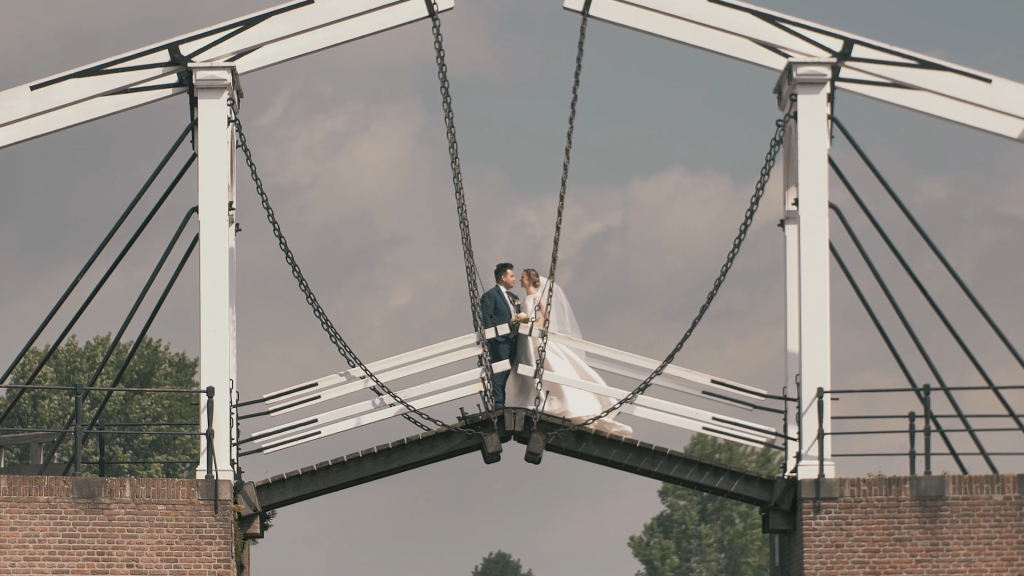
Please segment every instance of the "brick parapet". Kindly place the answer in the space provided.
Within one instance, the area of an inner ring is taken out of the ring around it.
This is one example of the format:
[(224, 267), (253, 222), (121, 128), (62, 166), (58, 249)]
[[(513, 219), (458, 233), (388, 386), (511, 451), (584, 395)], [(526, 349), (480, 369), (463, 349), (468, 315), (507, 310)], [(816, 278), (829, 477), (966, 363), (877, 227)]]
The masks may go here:
[(1024, 576), (1024, 483), (1020, 474), (1003, 475), (845, 478), (825, 480), (819, 488), (813, 480), (801, 482), (797, 531), (793, 534), (772, 536), (772, 576), (813, 576), (928, 575), (934, 574)]
[(218, 491), (223, 499), (214, 512), (214, 483), (209, 481), (182, 479), (112, 478), (72, 478), (47, 476), (0, 476), (0, 575), (45, 574), (170, 574), (231, 576), (235, 573), (232, 516), (230, 502), (230, 482), (221, 482)]

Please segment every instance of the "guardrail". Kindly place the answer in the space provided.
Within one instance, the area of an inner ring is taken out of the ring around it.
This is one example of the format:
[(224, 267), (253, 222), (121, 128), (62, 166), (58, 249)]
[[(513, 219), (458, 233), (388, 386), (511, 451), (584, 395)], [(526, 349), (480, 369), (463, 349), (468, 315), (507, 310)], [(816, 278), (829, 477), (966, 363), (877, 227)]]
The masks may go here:
[[(73, 476), (82, 476), (82, 465), (98, 465), (100, 477), (105, 476), (107, 465), (154, 464), (187, 464), (198, 465), (198, 461), (184, 460), (128, 460), (114, 461), (106, 459), (107, 436), (204, 436), (207, 441), (206, 459), (208, 475), (215, 469), (215, 459), (213, 437), (214, 388), (197, 389), (101, 387), (87, 387), (80, 383), (69, 386), (44, 386), (0, 385), (0, 389), (27, 389), (71, 392), (74, 397), (74, 429), (22, 428), (0, 428), (0, 433), (52, 433), (57, 435), (54, 440), (55, 444), (61, 443), (68, 432), (73, 435), (74, 445), (73, 452), (64, 473), (70, 468)], [(101, 421), (96, 427), (87, 427), (83, 424), (84, 412), (84, 398), (89, 392), (179, 394), (207, 395), (207, 427), (205, 431), (199, 430), (199, 422), (106, 423)], [(90, 433), (98, 437), (99, 459), (95, 461), (82, 461), (83, 442)], [(195, 427), (194, 431), (176, 430), (123, 429), (138, 427)], [(47, 461), (40, 465), (40, 472), (46, 469)]]
[[(952, 456), (959, 462), (959, 456), (982, 456), (988, 459), (992, 456), (1024, 456), (1024, 452), (990, 452), (985, 450), (975, 435), (980, 432), (1024, 432), (1020, 415), (1014, 412), (1003, 414), (966, 414), (959, 410), (954, 414), (935, 414), (932, 408), (932, 386), (926, 383), (919, 389), (893, 388), (873, 389), (838, 389), (827, 391), (817, 387), (817, 400), (818, 422), (817, 439), (819, 447), (823, 445), (825, 436), (876, 435), (908, 435), (908, 450), (904, 452), (863, 452), (833, 453), (831, 457), (908, 457), (910, 475), (917, 475), (917, 457), (924, 456), (924, 475), (932, 475), (932, 456)], [(906, 414), (876, 414), (832, 416), (831, 421), (905, 420), (908, 427), (899, 429), (832, 431), (825, 433), (823, 423), (825, 396), (835, 397), (842, 394), (870, 394), (874, 393), (913, 393), (917, 395), (923, 409), (923, 415), (911, 410)], [(971, 435), (980, 449), (976, 452), (954, 450), (944, 434), (966, 433)], [(1024, 385), (1011, 386), (944, 386), (941, 392), (965, 391), (1024, 390)], [(1011, 427), (972, 427), (969, 422), (970, 418), (999, 419), (1012, 419), (1016, 425)], [(942, 433), (948, 452), (936, 452), (932, 450), (932, 435), (936, 433)], [(938, 428), (939, 419), (958, 419), (964, 424), (963, 428)], [(825, 461), (823, 450), (818, 449), (818, 478), (824, 478)], [(924, 452), (919, 452), (917, 448), (917, 436), (921, 433)], [(923, 417), (923, 424), (919, 433), (917, 422), (919, 417)]]

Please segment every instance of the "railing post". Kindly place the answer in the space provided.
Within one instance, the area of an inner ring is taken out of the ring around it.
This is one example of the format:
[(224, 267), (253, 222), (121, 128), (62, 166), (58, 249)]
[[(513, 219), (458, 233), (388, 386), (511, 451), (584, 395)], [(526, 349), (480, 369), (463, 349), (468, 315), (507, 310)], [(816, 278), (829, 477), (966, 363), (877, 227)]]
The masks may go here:
[(238, 405), (240, 401), (240, 393), (235, 391), (234, 403), (232, 415), (234, 423), (234, 437), (232, 441), (231, 453), (233, 457), (236, 481), (240, 481), (242, 477), (242, 471), (238, 454), (238, 442), (241, 437), (240, 420), (238, 417)]
[(908, 414), (909, 438), (909, 472), (911, 476), (916, 475), (916, 456), (915, 447), (916, 425), (915, 423), (916, 415), (914, 411), (910, 411)]
[(75, 444), (74, 453), (74, 476), (79, 477), (82, 475), (81, 470), (81, 460), (83, 433), (83, 409), (84, 387), (83, 383), (77, 382), (75, 385), (75, 425), (74, 440)]
[(100, 478), (105, 477), (105, 468), (106, 464), (105, 451), (105, 423), (101, 420), (98, 425), (99, 434), (98, 435), (98, 446), (99, 452), (98, 465), (99, 469), (98, 474)]
[(923, 384), (924, 416), (925, 420), (923, 433), (924, 437), (924, 475), (932, 475), (931, 458), (931, 427), (933, 416), (931, 405), (930, 392), (931, 388), (930, 384)]
[(205, 480), (211, 480), (215, 478), (214, 471), (214, 427), (213, 423), (214, 419), (214, 400), (215, 388), (211, 386), (206, 387), (207, 407), (206, 413), (207, 417), (206, 442), (206, 467)]
[(825, 477), (825, 458), (823, 449), (825, 436), (824, 423), (824, 388), (818, 386), (816, 396), (818, 419), (818, 433), (817, 437), (818, 447), (818, 472), (816, 480), (816, 489), (815, 508), (816, 512), (820, 512), (821, 504), (821, 487), (822, 481)]
[(798, 472), (799, 465), (803, 458), (804, 448), (804, 434), (803, 419), (801, 411), (803, 410), (802, 391), (802, 384), (800, 375), (798, 373), (795, 378), (797, 403), (796, 401), (797, 423), (797, 448), (795, 462), (791, 472), (796, 473)]
[(785, 476), (788, 468), (790, 452), (788, 428), (789, 414), (789, 401), (787, 393), (787, 388), (785, 385), (782, 390), (783, 402), (783, 428), (784, 450), (785, 458), (783, 459), (781, 472), (783, 476)]
[(824, 426), (824, 389), (818, 386), (816, 395), (817, 397), (818, 426), (818, 476), (819, 480), (825, 477), (824, 464), (825, 457), (824, 450), (821, 449), (824, 444), (825, 433)]

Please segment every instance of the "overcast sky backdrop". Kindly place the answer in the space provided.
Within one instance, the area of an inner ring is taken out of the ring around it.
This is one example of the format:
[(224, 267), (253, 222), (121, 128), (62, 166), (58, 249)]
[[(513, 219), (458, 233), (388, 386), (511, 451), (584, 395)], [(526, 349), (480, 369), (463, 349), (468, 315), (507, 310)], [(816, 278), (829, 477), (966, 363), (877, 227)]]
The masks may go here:
[[(317, 295), (357, 352), (368, 362), (471, 331), (429, 26), (422, 22), (246, 76), (241, 114), (264, 181), (289, 240)], [(670, 350), (705, 297), (740, 222), (777, 119), (774, 73), (595, 21), (589, 28), (559, 273), (586, 338), (657, 358)], [(549, 454), (537, 467), (522, 462), (522, 447), (507, 445), (501, 464), (485, 467), (476, 453), (285, 509), (254, 553), (257, 574), (466, 574), (489, 550), (506, 549), (541, 576), (561, 574), (628, 575), (639, 569), (625, 544), (659, 508), (654, 481)], [(459, 0), (443, 20), (455, 111), (478, 260), (485, 278), (497, 260), (545, 270), (548, 262), (579, 20), (556, 0)], [(0, 359), (12, 359), (189, 119), (184, 96), (0, 151)], [(1013, 341), (1024, 347), (1024, 270), (1019, 253), (1024, 241), (1024, 151), (1020, 144), (842, 93), (835, 108)], [(5, 1), (0, 26), (0, 88), (12, 87), (273, 5), (275, 1)], [(335, 371), (343, 365), (301, 298), (264, 219), (250, 181), (240, 172), (238, 274), (239, 381), (243, 400)], [(778, 168), (746, 245), (717, 302), (676, 363), (779, 393), (784, 382), (781, 203)], [(769, 8), (1024, 82), (1024, 4), (1017, 2), (760, 0)], [(832, 150), (999, 384), (1021, 384), (1022, 369), (999, 344), (845, 144)], [(834, 387), (892, 387), (906, 384), (838, 270), (833, 271)], [(182, 213), (195, 203), (195, 176), (189, 176), (74, 332), (82, 339), (115, 330)], [(846, 209), (951, 384), (982, 383), (834, 181), (832, 198)], [(266, 457), (245, 458), (246, 479), (258, 479), (409, 435), (415, 430), (399, 419)], [(151, 332), (177, 349), (198, 354), (197, 273), (193, 261)], [(833, 235), (921, 382), (932, 380), (836, 224)], [(839, 474), (906, 473), (906, 459), (840, 459)], [(878, 406), (898, 414), (914, 408), (907, 398), (842, 399), (834, 413), (860, 413)], [(677, 431), (630, 419), (638, 438), (679, 449), (688, 439)], [(963, 405), (976, 412), (998, 411), (991, 397), (961, 395)], [(989, 448), (1020, 447), (1019, 435), (986, 435)], [(903, 436), (874, 444), (875, 449), (905, 450)], [(999, 458), (1003, 471), (1024, 470), (1021, 458)], [(51, 342), (71, 314), (67, 309), (43, 338)], [(145, 210), (138, 210), (118, 238), (126, 238)], [(450, 421), (456, 404), (434, 410)], [(967, 458), (973, 472), (985, 472), (980, 459)], [(955, 470), (950, 460), (938, 460), (937, 469)], [(1020, 412), (1024, 394), (1009, 394)]]

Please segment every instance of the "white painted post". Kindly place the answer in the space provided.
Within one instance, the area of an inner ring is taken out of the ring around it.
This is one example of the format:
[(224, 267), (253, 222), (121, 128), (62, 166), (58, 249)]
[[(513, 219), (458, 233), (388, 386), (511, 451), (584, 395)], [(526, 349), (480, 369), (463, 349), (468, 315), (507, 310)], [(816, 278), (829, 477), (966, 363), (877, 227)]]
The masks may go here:
[[(237, 205), (236, 193), (237, 175), (237, 156), (235, 152), (236, 133), (234, 124), (230, 124), (229, 128), (230, 164), (230, 181), (228, 222), (229, 230), (228, 234), (229, 298), (229, 375), (230, 387), (229, 394), (230, 404), (235, 403), (238, 390), (237, 369), (237, 352), (236, 345), (237, 339), (236, 316), (236, 235), (240, 228), (237, 222), (236, 213)], [(239, 448), (234, 444), (239, 440), (236, 436), (237, 426), (237, 410), (230, 410), (229, 422), (231, 453), (231, 459), (237, 463)], [(236, 84), (233, 88), (235, 105), (233, 113), (237, 111), (240, 106), (241, 92), (237, 75), (232, 75)]]
[[(824, 439), (820, 446), (817, 439), (819, 429), (816, 397), (817, 389), (830, 390), (831, 364), (830, 321), (828, 151), (830, 146), (829, 95), (834, 58), (791, 59), (776, 87), (781, 109), (790, 110), (790, 94), (796, 94), (795, 143), (790, 139), (785, 166), (790, 175), (786, 182), (787, 224), (795, 207), (797, 223), (794, 235), (787, 232), (787, 377), (796, 378), (792, 371), (797, 365), (800, 378), (801, 458), (797, 473), (798, 478), (816, 478), (819, 472), (819, 455), (824, 455), (824, 477), (835, 477), (835, 468), (831, 457), (830, 396), (825, 396), (823, 421)], [(798, 359), (793, 358), (794, 321), (799, 325), (799, 337), (795, 352)], [(791, 178), (795, 159), (795, 183)], [(798, 303), (797, 310), (793, 310), (794, 297)], [(794, 286), (794, 274), (798, 279)]]
[[(214, 387), (213, 415), (215, 471), (207, 469), (207, 441), (201, 436), (199, 465), (197, 469), (197, 479), (216, 474), (220, 479), (233, 480), (233, 472), (230, 464), (233, 430), (230, 411), (232, 384), (234, 376), (234, 280), (233, 267), (234, 237), (233, 182), (234, 130), (228, 121), (231, 114), (228, 104), (229, 97), (235, 99), (234, 65), (222, 63), (189, 63), (195, 87), (197, 127), (195, 140), (198, 157), (198, 176), (200, 237), (200, 384), (204, 388)], [(201, 431), (206, 430), (208, 404), (206, 396), (201, 395)]]
[[(796, 398), (800, 370), (799, 245), (799, 232), (797, 202), (797, 188), (796, 122), (789, 119), (784, 137), (783, 154), (784, 217), (782, 223), (784, 239), (786, 305), (785, 343), (786, 353), (786, 377), (785, 384), (788, 396)], [(798, 437), (799, 423), (799, 412), (790, 404), (785, 407), (788, 432), (790, 437)], [(786, 457), (785, 469), (787, 473), (794, 469), (800, 449), (800, 442), (789, 442)], [(789, 113), (791, 105), (787, 97), (780, 105), (784, 113)]]

